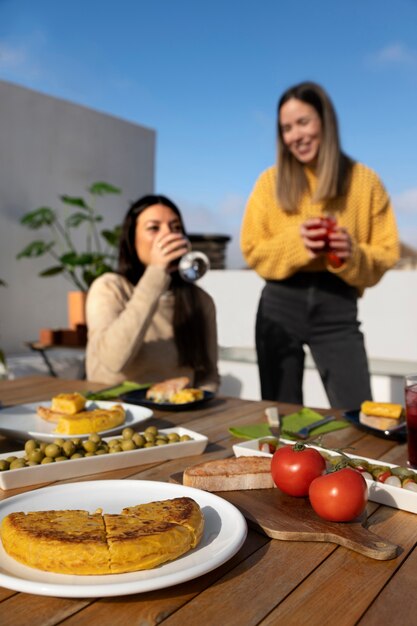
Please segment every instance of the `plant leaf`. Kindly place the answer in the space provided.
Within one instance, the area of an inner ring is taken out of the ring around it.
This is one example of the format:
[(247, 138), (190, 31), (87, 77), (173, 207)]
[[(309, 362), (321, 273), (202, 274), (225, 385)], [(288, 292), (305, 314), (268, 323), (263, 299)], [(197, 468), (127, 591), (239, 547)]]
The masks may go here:
[(33, 241), (16, 256), (17, 259), (26, 258), (31, 258), (38, 257), (48, 252), (55, 244), (55, 242), (46, 243), (42, 241)]
[(86, 222), (86, 221), (91, 223), (93, 221), (89, 214), (77, 212), (69, 216), (65, 221), (66, 226), (70, 228), (74, 228), (79, 226), (82, 222)]
[(101, 231), (101, 236), (105, 239), (107, 243), (113, 247), (117, 247), (118, 246), (121, 234), (121, 226), (117, 226), (110, 230), (105, 230)]
[(115, 194), (121, 194), (121, 189), (114, 186), (105, 182), (95, 182), (87, 189), (91, 194), (96, 195)]
[(62, 266), (55, 266), (50, 268), (49, 268), (39, 273), (40, 278), (41, 277), (48, 277), (56, 275), (63, 272), (65, 268)]
[(82, 197), (76, 197), (65, 195), (61, 195), (60, 197), (61, 201), (67, 204), (80, 207), (89, 210), (89, 208), (85, 201)]
[(21, 218), (20, 223), (32, 229), (38, 229), (44, 226), (51, 226), (56, 220), (56, 216), (54, 211), (49, 207), (40, 207), (33, 211), (27, 213)]
[(59, 258), (60, 262), (67, 266), (73, 267), (86, 265), (90, 264), (94, 262), (94, 254), (88, 253), (77, 254), (76, 252), (70, 252), (63, 255)]

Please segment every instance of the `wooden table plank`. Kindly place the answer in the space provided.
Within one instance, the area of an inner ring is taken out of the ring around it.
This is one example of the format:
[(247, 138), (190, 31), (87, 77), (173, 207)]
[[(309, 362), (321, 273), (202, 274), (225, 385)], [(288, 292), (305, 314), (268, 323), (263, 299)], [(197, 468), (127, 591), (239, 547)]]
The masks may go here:
[[(402, 547), (397, 558), (390, 561), (377, 561), (329, 543), (272, 541), (261, 533), (250, 528), (247, 540), (237, 555), (217, 569), (187, 583), (152, 592), (117, 598), (91, 599), (50, 598), (0, 589), (0, 622), (2, 626), (26, 626), (29, 615), (33, 626), (62, 624), (79, 625), (98, 623), (102, 625), (149, 624), (163, 623), (172, 626), (196, 623), (200, 626), (224, 624), (232, 626), (272, 625), (282, 623), (311, 626), (333, 624), (373, 626), (382, 623), (414, 624), (417, 613), (417, 596), (411, 592), (417, 582), (417, 552), (415, 548), (417, 529), (416, 515), (368, 502), (369, 528), (383, 538)], [(275, 403), (246, 401), (238, 398), (218, 398), (197, 410), (172, 413), (157, 411), (151, 421), (160, 428), (181, 425), (207, 435), (210, 439), (203, 459), (231, 457), (233, 443), (239, 441), (228, 433), (229, 426), (265, 423), (264, 409)], [(12, 381), (0, 382), (0, 398), (3, 404), (17, 404), (48, 399), (59, 392), (88, 389), (97, 390), (104, 386), (84, 381), (68, 381), (45, 377), (31, 377)], [(401, 464), (406, 463), (406, 446), (369, 435), (353, 427), (325, 434), (323, 444), (333, 448), (354, 447), (348, 452)], [(62, 483), (96, 480), (143, 480), (166, 481), (186, 467), (202, 461), (200, 454), (190, 457), (149, 464), (63, 481)], [(282, 416), (299, 409), (294, 405), (278, 404)], [(0, 492), (0, 500), (31, 489), (26, 488), (7, 492)]]

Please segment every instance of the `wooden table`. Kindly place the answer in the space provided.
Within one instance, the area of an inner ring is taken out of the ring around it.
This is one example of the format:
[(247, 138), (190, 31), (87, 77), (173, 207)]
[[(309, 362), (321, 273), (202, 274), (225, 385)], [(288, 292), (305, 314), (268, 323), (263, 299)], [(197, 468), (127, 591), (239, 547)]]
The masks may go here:
[[(163, 623), (170, 626), (198, 625), (229, 626), (264, 625), (364, 625), (397, 624), (403, 626), (417, 624), (417, 517), (413, 514), (369, 502), (367, 509), (369, 529), (385, 539), (400, 546), (400, 554), (394, 560), (378, 561), (331, 543), (309, 542), (291, 542), (271, 540), (262, 533), (250, 528), (246, 542), (234, 557), (215, 570), (189, 582), (165, 589), (129, 596), (99, 599), (72, 599), (31, 595), (0, 588), (0, 622), (1, 626), (92, 625), (147, 625)], [(199, 410), (180, 413), (157, 412), (152, 420), (159, 427), (182, 425), (209, 436), (209, 444), (203, 459), (223, 458), (232, 454), (231, 445), (237, 441), (228, 434), (228, 427), (265, 422), (264, 410), (271, 402), (255, 402), (232, 398), (218, 398)], [(97, 390), (103, 386), (83, 381), (69, 381), (43, 377), (31, 377), (0, 383), (0, 399), (4, 406), (47, 399), (59, 392), (88, 389)], [(354, 446), (356, 454), (402, 464), (407, 460), (405, 446), (368, 435), (352, 427), (327, 434), (324, 442), (330, 447)], [(114, 471), (74, 480), (137, 479), (164, 481), (187, 466), (202, 460), (199, 456)], [(0, 439), (0, 451), (16, 449), (16, 443)], [(0, 492), (1, 500), (27, 489)], [(297, 408), (291, 405), (278, 405), (282, 415)]]

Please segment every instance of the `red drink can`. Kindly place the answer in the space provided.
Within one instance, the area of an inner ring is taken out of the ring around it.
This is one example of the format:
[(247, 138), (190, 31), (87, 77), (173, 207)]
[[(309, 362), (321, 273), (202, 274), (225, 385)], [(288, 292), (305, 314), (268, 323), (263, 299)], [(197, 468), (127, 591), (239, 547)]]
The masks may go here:
[(406, 412), (407, 434), (408, 456), (408, 463), (410, 467), (417, 468), (417, 375), (410, 375), (405, 377), (405, 404)]

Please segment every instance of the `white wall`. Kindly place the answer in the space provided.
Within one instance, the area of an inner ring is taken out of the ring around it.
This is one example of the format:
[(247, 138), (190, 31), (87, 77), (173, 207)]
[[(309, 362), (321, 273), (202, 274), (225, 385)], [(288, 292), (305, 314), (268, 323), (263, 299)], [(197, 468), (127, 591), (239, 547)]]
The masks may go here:
[(8, 282), (8, 288), (0, 287), (0, 345), (5, 351), (14, 353), (25, 350), (23, 341), (37, 339), (39, 329), (45, 327), (62, 328), (67, 326), (66, 295), (70, 284), (61, 277), (40, 279), (37, 273), (54, 263), (44, 257), (38, 260), (16, 260), (16, 254), (35, 237), (37, 231), (30, 231), (19, 224), (20, 217), (28, 211), (43, 205), (60, 208), (59, 195), (83, 196), (86, 188), (95, 181), (105, 181), (123, 189), (120, 196), (105, 196), (97, 205), (106, 218), (102, 226), (111, 227), (120, 222), (130, 203), (142, 195), (154, 191), (155, 132), (150, 129), (21, 87), (0, 81), (0, 124), (1, 132), (0, 155), (0, 278)]
[[(417, 270), (392, 270), (385, 275), (378, 285), (368, 289), (359, 301), (359, 316), (365, 337), (372, 375), (371, 383), (374, 397), (381, 401), (403, 401), (402, 379), (407, 370), (417, 371)], [(254, 332), (256, 312), (261, 291), (264, 283), (255, 272), (248, 270), (210, 271), (199, 284), (210, 293), (216, 302), (219, 339), (219, 345), (228, 348), (255, 348)], [(221, 392), (251, 399), (260, 399), (257, 365), (253, 363), (222, 359), (219, 364), (223, 380)], [(328, 403), (320, 378), (312, 363), (308, 360), (309, 365), (304, 374), (304, 403), (308, 406), (328, 408)]]

